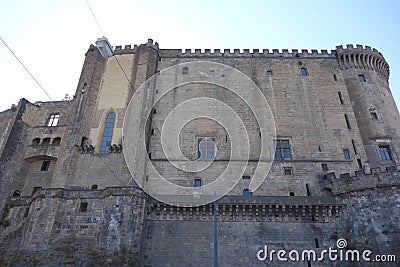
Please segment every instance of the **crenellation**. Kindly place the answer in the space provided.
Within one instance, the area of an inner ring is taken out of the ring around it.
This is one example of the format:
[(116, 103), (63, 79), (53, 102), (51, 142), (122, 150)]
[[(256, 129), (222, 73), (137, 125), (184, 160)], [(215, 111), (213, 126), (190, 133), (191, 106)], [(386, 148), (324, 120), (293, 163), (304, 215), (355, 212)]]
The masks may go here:
[(303, 56), (301, 57), (336, 57), (336, 50), (331, 50), (329, 53), (328, 50), (323, 50), (322, 49), (320, 53), (317, 49), (312, 49), (311, 52), (306, 49), (302, 49), (300, 53), (298, 49), (280, 49), (282, 50), (276, 49), (238, 49), (234, 49), (195, 49), (193, 53), (193, 49), (160, 49), (159, 51), (161, 57), (218, 57), (222, 56), (233, 57), (250, 57), (254, 58), (263, 57), (283, 57), (287, 58)]

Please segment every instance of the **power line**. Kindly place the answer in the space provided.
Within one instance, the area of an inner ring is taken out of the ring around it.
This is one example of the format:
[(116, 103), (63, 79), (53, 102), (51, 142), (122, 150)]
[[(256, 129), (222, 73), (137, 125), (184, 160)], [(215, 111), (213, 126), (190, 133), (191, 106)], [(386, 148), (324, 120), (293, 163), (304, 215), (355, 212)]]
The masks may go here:
[(86, 0), (86, 2), (88, 6), (95, 21), (102, 35), (103, 37), (104, 35), (104, 34), (100, 25), (90, 5), (88, 1), (89, 0)]

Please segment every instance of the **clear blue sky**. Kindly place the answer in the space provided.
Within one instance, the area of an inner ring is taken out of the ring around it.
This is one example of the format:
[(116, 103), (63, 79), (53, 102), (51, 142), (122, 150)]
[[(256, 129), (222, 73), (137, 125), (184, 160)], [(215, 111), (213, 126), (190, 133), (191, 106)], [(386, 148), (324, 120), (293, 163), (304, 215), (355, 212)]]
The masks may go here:
[[(140, 44), (152, 38), (160, 44), (160, 48), (203, 48), (294, 49), (335, 49), (335, 45), (356, 44), (368, 45), (378, 49), (384, 56), (391, 67), (390, 86), (398, 106), (400, 102), (400, 36), (398, 27), (400, 26), (400, 1), (392, 0), (373, 1), (369, 0), (340, 1), (231, 1), (148, 1), (116, 0), (110, 1), (88, 0), (106, 36), (113, 45)], [(67, 94), (74, 94), (81, 70), (85, 53), (90, 45), (102, 35), (91, 14), (85, 0), (54, 1), (34, 0), (4, 1), (0, 11), (0, 35), (9, 45), (48, 92), (54, 100), (60, 100)], [(49, 100), (9, 52), (4, 45), (0, 42), (0, 83), (1, 87), (0, 110), (7, 109), (23, 97), (32, 102)]]

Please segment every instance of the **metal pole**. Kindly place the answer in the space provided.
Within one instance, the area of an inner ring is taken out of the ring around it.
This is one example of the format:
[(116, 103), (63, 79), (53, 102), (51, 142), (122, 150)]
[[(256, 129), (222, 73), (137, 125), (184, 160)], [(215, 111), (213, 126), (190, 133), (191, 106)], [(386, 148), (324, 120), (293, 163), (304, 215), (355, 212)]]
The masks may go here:
[(216, 200), (217, 200), (216, 196), (216, 192), (214, 192), (214, 267), (218, 267), (218, 246), (217, 229), (217, 209)]

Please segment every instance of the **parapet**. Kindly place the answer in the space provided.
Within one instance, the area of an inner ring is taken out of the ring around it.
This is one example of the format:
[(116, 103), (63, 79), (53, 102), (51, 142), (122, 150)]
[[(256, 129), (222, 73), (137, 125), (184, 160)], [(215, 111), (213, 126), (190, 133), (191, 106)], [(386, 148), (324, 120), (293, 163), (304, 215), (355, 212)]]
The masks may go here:
[(130, 54), (135, 53), (137, 52), (139, 47), (149, 47), (159, 50), (159, 45), (157, 42), (153, 43), (153, 39), (148, 39), (147, 43), (139, 45), (139, 46), (135, 44), (133, 47), (133, 49), (131, 45), (125, 45), (123, 49), (122, 46), (119, 45), (115, 47), (114, 52), (114, 54)]
[(385, 60), (382, 54), (377, 50), (368, 46), (356, 45), (356, 47), (348, 43), (344, 49), (343, 46), (336, 46), (337, 55), (339, 63), (341, 69), (348, 69), (352, 68), (361, 69), (365, 69), (374, 70), (388, 81), (390, 72), (388, 63)]
[(339, 195), (347, 193), (371, 189), (386, 187), (400, 186), (400, 165), (396, 165), (383, 168), (379, 167), (375, 168), (371, 168), (369, 173), (367, 173), (363, 170), (355, 171), (354, 176), (349, 173), (344, 173), (337, 176), (334, 172), (326, 174), (320, 181), (321, 189), (330, 189), (333, 195)]
[(380, 52), (374, 48), (367, 46), (358, 45), (354, 46), (349, 43), (344, 49), (342, 45), (336, 46), (336, 50), (329, 50), (305, 49), (293, 49), (289, 51), (289, 49), (230, 49), (183, 49), (160, 49), (157, 42), (153, 43), (153, 39), (148, 39), (147, 43), (140, 45), (127, 45), (123, 48), (117, 45), (114, 50), (114, 54), (129, 54), (136, 53), (139, 47), (150, 47), (157, 50), (161, 58), (221, 58), (272, 58), (337, 58), (341, 69), (357, 68), (364, 69), (369, 69), (375, 71), (387, 80), (389, 79), (389, 66)]
[(302, 57), (320, 57), (325, 58), (332, 57), (336, 57), (336, 51), (332, 49), (330, 53), (326, 50), (319, 51), (315, 49), (310, 50), (304, 49), (300, 50), (296, 49), (288, 50), (290, 49), (271, 49), (273, 50), (265, 49), (222, 49), (183, 49), (160, 49), (160, 57), (190, 57), (194, 58), (201, 57), (248, 57), (252, 58), (263, 57), (281, 57), (285, 58)]

